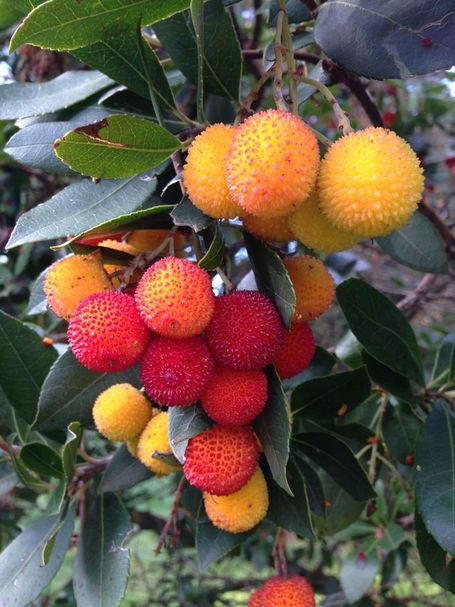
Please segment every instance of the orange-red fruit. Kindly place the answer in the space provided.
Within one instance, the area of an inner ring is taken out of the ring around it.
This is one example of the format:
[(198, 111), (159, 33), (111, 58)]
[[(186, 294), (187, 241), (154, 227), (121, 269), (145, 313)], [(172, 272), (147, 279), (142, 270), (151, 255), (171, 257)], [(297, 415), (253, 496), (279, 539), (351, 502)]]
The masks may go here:
[(228, 427), (216, 425), (189, 440), (185, 456), (184, 473), (189, 482), (196, 487), (213, 495), (229, 495), (241, 489), (253, 475), (257, 467), (259, 455), (259, 448), (257, 440), (251, 426)]
[(248, 603), (248, 607), (262, 607), (262, 587), (256, 590), (251, 596)]
[(219, 365), (215, 370), (201, 399), (202, 406), (211, 419), (222, 425), (229, 426), (240, 426), (248, 423), (260, 414), (266, 403), (268, 394), (267, 385), (267, 378), (262, 370), (240, 371)]
[(282, 346), (284, 338), (285, 330), (278, 313), (271, 301), (264, 295), (257, 291), (245, 291), (236, 292), (216, 298), (215, 311), (212, 319), (205, 332), (206, 340), (210, 350), (216, 361), (223, 365), (240, 370), (248, 370), (261, 369), (272, 362)]
[(235, 201), (247, 212), (260, 217), (277, 217), (290, 214), (306, 199), (313, 188), (316, 180), (319, 163), (319, 147), (316, 139), (310, 128), (297, 117), (290, 113), (274, 109), (254, 114), (238, 127), (225, 166), (228, 186)]
[(70, 321), (67, 337), (73, 353), (80, 363), (92, 371), (105, 372), (117, 371), (129, 368), (138, 362), (144, 352), (150, 337), (150, 331), (143, 322), (136, 307), (134, 300), (131, 296), (115, 291), (104, 291), (88, 296), (79, 304)]
[(286, 333), (283, 346), (274, 361), (275, 368), (282, 379), (290, 378), (304, 370), (308, 365), (313, 357), (315, 350), (315, 343), (313, 334), (308, 324), (301, 322), (293, 322), (290, 331)]
[(174, 339), (156, 335), (151, 341), (143, 357), (140, 374), (142, 383), (146, 392), (152, 400), (162, 405), (171, 406), (187, 405), (198, 400), (204, 391), (213, 372), (214, 362), (202, 338), (198, 336), (184, 339)]
[(262, 607), (315, 607), (315, 600), (313, 588), (305, 578), (301, 576), (296, 575), (287, 578), (278, 576), (267, 580), (263, 586), (259, 605)]
[(213, 314), (215, 303), (215, 297), (212, 290), (210, 277), (207, 272), (188, 260), (171, 257), (165, 257), (156, 262), (146, 271), (138, 285), (135, 295), (137, 306), (144, 321), (151, 329), (164, 336), (178, 338), (187, 338), (201, 333), (209, 322)]

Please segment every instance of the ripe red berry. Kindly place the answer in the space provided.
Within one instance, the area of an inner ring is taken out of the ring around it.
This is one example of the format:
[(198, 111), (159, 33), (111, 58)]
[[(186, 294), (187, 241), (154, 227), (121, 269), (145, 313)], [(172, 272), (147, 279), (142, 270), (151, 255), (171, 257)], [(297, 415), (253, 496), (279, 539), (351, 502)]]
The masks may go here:
[(315, 344), (313, 334), (308, 324), (300, 322), (294, 322), (291, 327), (291, 330), (285, 334), (284, 342), (283, 346), (274, 360), (274, 364), (278, 374), (283, 379), (292, 377), (305, 369), (308, 365), (313, 357), (315, 350)]
[(267, 580), (262, 587), (261, 602), (261, 606), (266, 607), (315, 607), (315, 601), (313, 588), (307, 580), (301, 576), (296, 575), (287, 578), (278, 576)]
[(162, 405), (170, 406), (191, 404), (200, 398), (213, 372), (214, 362), (202, 338), (198, 336), (184, 339), (175, 339), (156, 335), (151, 341), (144, 355), (140, 371), (141, 379), (146, 392), (151, 399)]
[(103, 291), (93, 294), (83, 299), (76, 309), (70, 321), (68, 332), (68, 340), (72, 351), (79, 362), (92, 371), (105, 372), (111, 372), (126, 369), (137, 363), (141, 357), (150, 338), (151, 333), (141, 319), (133, 298), (128, 295), (113, 291)]
[(201, 399), (202, 406), (211, 419), (222, 425), (229, 426), (240, 426), (248, 423), (260, 414), (266, 403), (268, 394), (267, 385), (267, 378), (262, 370), (240, 371), (219, 365), (215, 370)]
[(226, 366), (240, 370), (249, 370), (260, 369), (271, 363), (283, 345), (285, 330), (278, 313), (271, 301), (263, 294), (257, 291), (238, 291), (233, 293), (216, 298), (215, 311), (211, 321), (205, 331), (206, 340), (209, 348), (216, 361)]
[(200, 489), (214, 495), (229, 495), (241, 489), (253, 475), (256, 469), (259, 456), (259, 448), (257, 440), (251, 426), (227, 427), (217, 425), (190, 439), (185, 455), (184, 473), (190, 483)]

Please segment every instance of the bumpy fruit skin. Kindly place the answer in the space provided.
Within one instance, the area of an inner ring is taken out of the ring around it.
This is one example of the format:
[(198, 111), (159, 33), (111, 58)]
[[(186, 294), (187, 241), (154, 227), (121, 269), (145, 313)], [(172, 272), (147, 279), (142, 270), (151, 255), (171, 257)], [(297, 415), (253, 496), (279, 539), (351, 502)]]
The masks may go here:
[(307, 198), (315, 184), (319, 163), (319, 149), (317, 141), (310, 128), (291, 113), (272, 109), (262, 112), (256, 113), (239, 126), (226, 160), (226, 173), (228, 186), (234, 199), (247, 213), (268, 218), (289, 215)]
[(99, 256), (93, 255), (73, 255), (62, 259), (54, 263), (47, 272), (44, 282), (44, 290), (48, 304), (57, 316), (67, 319), (70, 319), (76, 308), (83, 299), (92, 293), (112, 289), (112, 285), (104, 269)]
[(140, 436), (136, 451), (136, 457), (148, 468), (154, 472), (159, 476), (167, 475), (173, 472), (180, 470), (180, 466), (171, 464), (152, 456), (156, 452), (163, 455), (172, 455), (172, 451), (169, 443), (168, 434), (168, 412), (160, 412), (151, 419)]
[(160, 336), (155, 336), (151, 341), (143, 357), (140, 373), (142, 383), (146, 392), (152, 400), (162, 405), (169, 406), (180, 406), (190, 404), (198, 400), (204, 392), (213, 372), (214, 362), (202, 338), (198, 336), (178, 340)]
[(214, 422), (227, 426), (239, 426), (249, 423), (262, 412), (268, 398), (267, 379), (262, 370), (240, 371), (219, 365), (214, 372), (201, 399), (201, 405)]
[(288, 221), (290, 229), (294, 235), (294, 238), (298, 240), (306, 246), (316, 251), (328, 253), (349, 249), (361, 239), (358, 235), (340, 229), (330, 222), (322, 212), (319, 206), (317, 190), (315, 190), (296, 212), (289, 217)]
[(262, 588), (258, 588), (251, 596), (248, 603), (248, 607), (261, 607), (262, 605)]
[(219, 496), (204, 492), (204, 503), (206, 512), (213, 525), (221, 529), (230, 533), (240, 533), (245, 532), (255, 527), (259, 522), (265, 518), (268, 509), (269, 499), (267, 485), (263, 474), (259, 466), (254, 474), (246, 484), (239, 490), (229, 495), (223, 496)]
[(235, 133), (234, 127), (222, 124), (214, 124), (196, 137), (189, 149), (183, 172), (183, 179), (184, 185), (193, 204), (209, 216), (215, 218), (233, 218), (241, 214), (241, 209), (234, 201), (228, 188), (224, 171), (224, 162), (233, 140)]
[(335, 287), (333, 279), (323, 263), (323, 262), (309, 255), (295, 255), (295, 256), (284, 259), (283, 262), (288, 272), (296, 294), (296, 299), (295, 320), (306, 322), (314, 320), (326, 311), (333, 301), (335, 294)]
[(394, 132), (381, 128), (372, 127), (344, 136), (331, 146), (323, 159), (318, 184), (321, 210), (330, 222), (340, 229), (352, 232), (363, 238), (383, 236), (403, 226), (414, 213), (421, 198), (424, 186), (423, 172), (416, 155), (408, 144)]
[[(134, 247), (140, 252), (145, 252), (152, 251), (159, 247), (169, 235), (169, 229), (143, 229), (134, 231), (128, 236), (127, 243)], [(176, 232), (173, 237), (175, 252), (176, 257), (182, 257), (186, 242), (185, 235), (180, 232)]]
[(280, 378), (284, 379), (292, 377), (304, 370), (310, 364), (315, 352), (315, 341), (310, 327), (305, 322), (293, 322), (290, 331), (286, 333), (285, 340), (282, 348), (274, 360), (274, 364), (277, 372)]
[(288, 216), (276, 217), (271, 218), (259, 217), (247, 214), (243, 218), (243, 225), (246, 230), (252, 234), (266, 241), (287, 243), (296, 240), (296, 238), (290, 229), (288, 223), (289, 220)]
[(217, 496), (229, 495), (241, 489), (253, 475), (256, 469), (259, 455), (259, 448), (257, 440), (251, 426), (228, 427), (216, 425), (189, 440), (185, 455), (184, 472), (186, 477), (191, 484), (202, 490)]
[(142, 432), (152, 416), (152, 406), (144, 395), (136, 388), (130, 384), (116, 384), (101, 393), (94, 403), (93, 416), (98, 431), (109, 440), (116, 441), (127, 441), (132, 439)]
[(145, 273), (137, 286), (135, 297), (138, 308), (144, 321), (151, 329), (164, 336), (176, 338), (187, 338), (201, 333), (206, 327), (213, 315), (215, 304), (215, 297), (211, 287), (211, 281), (208, 273), (193, 263), (186, 260), (173, 257), (165, 257), (153, 264)]
[(79, 305), (72, 316), (69, 326), (67, 336), (72, 352), (80, 363), (92, 371), (103, 372), (119, 371), (130, 367), (137, 363), (144, 353), (150, 338), (150, 331), (141, 319), (133, 298), (128, 295), (114, 291), (103, 291), (86, 297)]
[(266, 581), (262, 588), (261, 603), (261, 607), (315, 607), (315, 600), (313, 588), (304, 577), (296, 575), (286, 578), (277, 576)]
[(210, 350), (216, 361), (225, 366), (240, 370), (255, 370), (263, 368), (271, 363), (283, 344), (285, 330), (278, 313), (271, 301), (263, 294), (257, 291), (244, 290), (221, 296), (216, 298), (215, 311), (212, 319), (205, 332), (206, 341)]

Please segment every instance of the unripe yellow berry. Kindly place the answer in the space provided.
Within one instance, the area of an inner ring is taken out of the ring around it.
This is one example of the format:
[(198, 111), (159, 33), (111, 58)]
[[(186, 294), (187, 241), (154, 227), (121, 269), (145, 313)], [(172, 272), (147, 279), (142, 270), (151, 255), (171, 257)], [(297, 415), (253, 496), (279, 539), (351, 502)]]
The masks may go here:
[(100, 394), (96, 400), (93, 409), (93, 417), (98, 431), (111, 441), (126, 441), (132, 439), (142, 432), (152, 416), (152, 406), (142, 392), (128, 383), (115, 384)]
[[(140, 252), (149, 252), (158, 248), (169, 235), (170, 231), (169, 229), (143, 229), (139, 230), (135, 230), (128, 236), (127, 240), (128, 244), (134, 247)], [(174, 253), (176, 257), (182, 257), (186, 242), (185, 234), (181, 232), (176, 232), (172, 238), (174, 242)], [(163, 256), (169, 252), (169, 248), (165, 248), (161, 253)]]
[(266, 241), (273, 242), (280, 242), (287, 243), (296, 240), (296, 238), (290, 229), (288, 224), (289, 216), (275, 217), (271, 218), (259, 217), (247, 214), (243, 219), (243, 224), (246, 230), (252, 234)]
[(161, 412), (151, 419), (140, 436), (136, 451), (136, 455), (143, 464), (159, 476), (163, 476), (179, 470), (181, 466), (170, 464), (155, 457), (154, 454), (158, 454), (164, 456), (168, 455), (172, 457), (172, 451), (169, 443), (168, 434), (168, 412)]
[(340, 139), (329, 148), (322, 162), (318, 184), (321, 210), (330, 222), (340, 229), (352, 232), (363, 238), (369, 238), (386, 235), (404, 225), (414, 213), (421, 198), (424, 186), (423, 172), (417, 156), (406, 142), (393, 132), (386, 129), (372, 127), (347, 135)]
[(259, 467), (250, 480), (239, 490), (229, 495), (221, 496), (214, 495), (204, 492), (204, 502), (206, 513), (213, 525), (221, 529), (230, 533), (239, 533), (247, 531), (255, 527), (259, 522), (265, 518), (268, 509), (269, 499), (267, 485), (263, 473)]
[[(124, 241), (118, 241), (110, 239), (107, 239), (100, 242), (98, 246), (117, 251), (126, 253), (134, 257), (140, 253), (140, 251), (130, 244)], [(115, 275), (116, 272), (124, 271), (127, 265), (109, 264), (104, 264), (104, 268), (108, 275), (110, 275), (110, 279), (114, 287), (118, 288), (122, 279), (122, 274)], [(129, 282), (134, 283), (139, 281), (141, 275), (137, 270)]]

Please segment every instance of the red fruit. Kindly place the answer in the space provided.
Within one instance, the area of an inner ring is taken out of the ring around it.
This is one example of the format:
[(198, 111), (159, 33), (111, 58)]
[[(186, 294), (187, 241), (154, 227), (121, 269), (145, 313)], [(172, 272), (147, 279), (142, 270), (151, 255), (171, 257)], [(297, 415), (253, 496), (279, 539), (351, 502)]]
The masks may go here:
[(185, 456), (184, 473), (189, 482), (196, 487), (213, 495), (229, 495), (241, 489), (253, 475), (256, 469), (259, 456), (259, 448), (257, 440), (251, 426), (228, 427), (216, 425), (189, 440)]
[(262, 588), (258, 588), (251, 596), (248, 603), (248, 607), (261, 607), (262, 605)]
[(315, 344), (313, 334), (308, 324), (299, 322), (293, 322), (291, 328), (291, 330), (285, 334), (284, 343), (282, 348), (274, 360), (274, 364), (278, 374), (283, 379), (290, 378), (304, 370), (307, 367), (314, 355), (315, 349)]
[(146, 392), (151, 399), (162, 405), (170, 406), (179, 405), (186, 405), (197, 401), (202, 395), (213, 372), (214, 362), (202, 338), (198, 336), (184, 339), (175, 339), (161, 336), (157, 336), (152, 339), (144, 355), (140, 373), (142, 382)]
[(315, 607), (315, 601), (313, 588), (304, 577), (296, 575), (288, 578), (278, 576), (270, 579), (262, 586), (261, 607)]
[(218, 366), (215, 370), (201, 399), (202, 406), (211, 419), (224, 426), (240, 426), (248, 423), (260, 414), (266, 403), (268, 394), (267, 385), (267, 378), (262, 370), (240, 371), (226, 367)]
[(206, 340), (210, 350), (216, 361), (226, 366), (240, 370), (249, 370), (260, 369), (271, 363), (283, 345), (285, 330), (278, 313), (271, 301), (262, 293), (255, 291), (238, 291), (233, 293), (216, 298), (215, 311), (212, 319), (205, 332)]
[(126, 369), (137, 363), (141, 357), (150, 338), (151, 333), (141, 319), (133, 298), (128, 295), (113, 291), (103, 291), (90, 295), (82, 300), (76, 309), (70, 321), (68, 332), (68, 340), (73, 353), (79, 362), (92, 371), (103, 372), (111, 372)]

